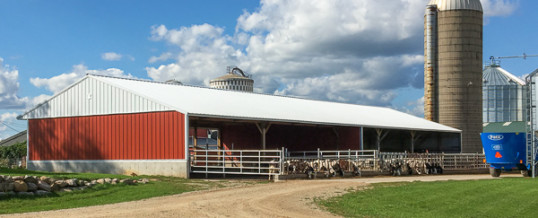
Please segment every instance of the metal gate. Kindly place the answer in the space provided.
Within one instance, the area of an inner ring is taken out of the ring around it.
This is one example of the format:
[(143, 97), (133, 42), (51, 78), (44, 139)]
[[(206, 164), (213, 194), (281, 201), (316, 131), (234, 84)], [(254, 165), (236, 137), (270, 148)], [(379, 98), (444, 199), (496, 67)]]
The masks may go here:
[(191, 173), (220, 174), (233, 174), (256, 175), (281, 175), (282, 152), (279, 150), (192, 150), (190, 153), (190, 159)]

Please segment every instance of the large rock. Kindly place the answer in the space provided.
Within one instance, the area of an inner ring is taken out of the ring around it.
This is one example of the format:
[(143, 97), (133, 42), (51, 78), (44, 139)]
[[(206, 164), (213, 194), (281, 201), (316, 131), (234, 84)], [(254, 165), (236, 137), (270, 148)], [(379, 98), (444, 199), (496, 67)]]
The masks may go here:
[(20, 196), (34, 196), (34, 193), (32, 192), (18, 192), (17, 195)]
[(38, 190), (34, 192), (36, 194), (34, 195), (41, 196), (47, 195), (51, 194), (51, 192), (43, 190)]
[(0, 200), (3, 196), (4, 197), (9, 195), (5, 192), (0, 192)]
[(143, 178), (138, 181), (143, 184), (149, 183), (149, 180), (147, 178)]
[(38, 187), (38, 189), (50, 192), (51, 190), (51, 186), (47, 183), (43, 181), (39, 180), (37, 185)]
[(37, 179), (33, 176), (28, 176), (27, 174), (24, 178), (24, 181), (27, 183), (32, 183), (36, 184), (37, 183)]
[(26, 183), (22, 180), (15, 180), (13, 184), (14, 186), (14, 191), (19, 192), (26, 192), (28, 191), (28, 187)]
[(36, 184), (34, 183), (29, 182), (25, 184), (28, 186), (28, 191), (31, 192), (37, 191), (37, 189), (38, 189)]
[(68, 185), (68, 183), (64, 180), (58, 180), (53, 183), (56, 184), (61, 188), (67, 187)]
[(4, 188), (5, 190), (4, 186), (5, 187), (7, 183), (3, 182), (0, 182), (0, 192), (4, 192)]
[(60, 190), (61, 189), (60, 185), (56, 184), (58, 183), (53, 183), (51, 186), (51, 191), (54, 191), (55, 192)]
[(85, 186), (86, 181), (82, 180), (77, 180), (77, 186)]
[(63, 188), (58, 191), (60, 192), (71, 192), (74, 190), (71, 188)]
[(70, 187), (76, 187), (77, 185), (77, 181), (79, 180), (75, 179), (69, 179), (64, 181), (68, 184), (66, 185)]
[[(98, 179), (97, 178), (96, 183), (100, 184), (104, 184), (105, 183), (105, 179), (100, 178), (102, 179)], [(93, 181), (92, 182), (93, 184)]]
[(124, 179), (119, 181), (122, 183), (128, 185), (134, 185), (135, 184), (132, 179)]
[(4, 192), (9, 192), (14, 190), (14, 186), (13, 182), (8, 182), (6, 181), (2, 184), (4, 184), (3, 189)]
[(50, 178), (45, 176), (41, 176), (40, 179), (42, 181), (46, 182), (47, 184), (51, 184), (55, 182)]
[(112, 179), (110, 178), (106, 178), (104, 180), (106, 184), (107, 182), (109, 185), (112, 181)]
[(13, 182), (13, 180), (11, 176), (4, 176), (4, 181), (9, 183), (12, 182)]
[(26, 183), (27, 185), (27, 191), (31, 192), (35, 192), (34, 191), (38, 190), (38, 186), (34, 183)]
[(22, 176), (15, 176), (11, 178), (14, 180), (24, 180), (24, 177)]

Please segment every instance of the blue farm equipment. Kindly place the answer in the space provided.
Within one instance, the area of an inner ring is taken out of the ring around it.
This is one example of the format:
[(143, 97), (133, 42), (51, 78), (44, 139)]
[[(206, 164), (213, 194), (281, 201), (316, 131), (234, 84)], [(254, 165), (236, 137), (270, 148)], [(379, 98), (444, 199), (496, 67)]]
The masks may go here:
[(490, 164), (490, 174), (494, 177), (499, 177), (502, 171), (521, 170), (521, 173), (525, 176), (529, 176), (531, 173), (531, 165), (527, 160), (527, 147), (525, 133), (481, 133), (481, 137), (487, 163)]

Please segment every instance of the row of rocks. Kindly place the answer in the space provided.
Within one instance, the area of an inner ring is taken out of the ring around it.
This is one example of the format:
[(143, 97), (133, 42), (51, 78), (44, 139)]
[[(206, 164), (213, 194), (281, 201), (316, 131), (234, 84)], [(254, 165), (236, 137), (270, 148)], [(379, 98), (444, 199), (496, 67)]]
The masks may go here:
[(113, 184), (111, 185), (122, 184), (133, 185), (138, 183), (145, 184), (149, 182), (149, 180), (145, 178), (137, 180), (133, 179), (104, 178), (93, 180), (83, 180), (74, 178), (72, 179), (56, 179), (44, 176), (39, 177), (26, 175), (27, 176), (18, 176), (0, 175), (0, 197), (8, 195), (13, 196), (13, 195), (26, 196), (39, 196), (51, 194), (53, 192), (69, 192), (77, 190), (84, 190), (98, 184)]

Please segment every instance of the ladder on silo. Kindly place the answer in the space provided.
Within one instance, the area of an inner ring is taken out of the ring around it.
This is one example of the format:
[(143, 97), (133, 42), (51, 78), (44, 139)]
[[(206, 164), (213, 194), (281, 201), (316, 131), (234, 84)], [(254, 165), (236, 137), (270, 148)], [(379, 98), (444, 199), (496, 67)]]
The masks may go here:
[[(526, 124), (527, 130), (526, 136), (527, 138), (527, 163), (530, 164), (531, 168), (532, 171), (535, 165), (536, 165), (534, 157), (536, 156), (536, 146), (538, 138), (538, 126), (536, 127), (534, 126), (538, 125), (538, 117), (536, 105), (537, 105), (536, 98), (533, 98), (533, 94), (537, 93), (536, 85), (536, 81), (534, 79), (538, 71), (535, 71), (529, 75), (525, 78), (527, 85), (527, 104), (526, 108), (527, 110), (526, 115), (529, 119), (526, 119), (527, 125)], [(536, 172), (537, 171), (533, 172), (533, 177), (536, 176)]]

